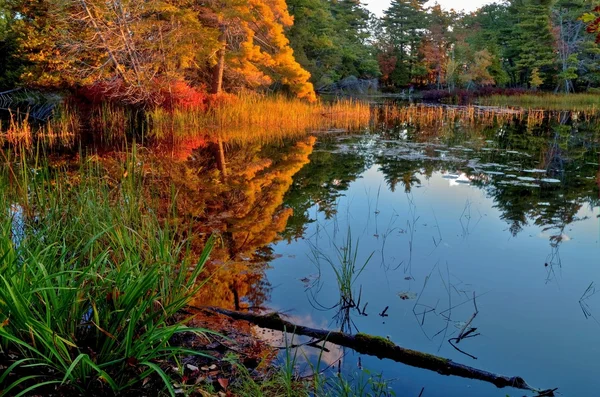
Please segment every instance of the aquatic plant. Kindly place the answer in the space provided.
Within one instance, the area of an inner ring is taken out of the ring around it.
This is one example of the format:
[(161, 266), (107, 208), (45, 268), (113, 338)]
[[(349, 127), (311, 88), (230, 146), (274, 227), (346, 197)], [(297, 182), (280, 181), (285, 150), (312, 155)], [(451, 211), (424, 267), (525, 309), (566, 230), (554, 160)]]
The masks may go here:
[(365, 102), (350, 100), (340, 100), (329, 103), (324, 102), (310, 103), (282, 96), (267, 96), (249, 92), (231, 97), (226, 101), (218, 101), (206, 111), (191, 111), (187, 109), (177, 109), (170, 111), (158, 108), (148, 112), (149, 135), (159, 139), (185, 140), (202, 134), (214, 137), (218, 136), (227, 141), (244, 142), (262, 142), (302, 136), (309, 132), (334, 129), (353, 130), (368, 126), (371, 116), (370, 105)]
[(361, 315), (365, 310), (368, 303), (364, 303), (361, 307), (361, 290), (356, 291), (356, 283), (359, 277), (366, 267), (374, 254), (373, 252), (363, 261), (358, 261), (359, 249), (359, 240), (353, 243), (351, 231), (352, 230), (348, 229), (344, 246), (340, 246), (334, 242), (332, 242), (335, 252), (335, 258), (321, 250), (314, 244), (310, 244), (313, 260), (319, 269), (319, 273), (321, 273), (321, 264), (325, 263), (333, 270), (339, 293), (339, 301), (332, 307), (327, 307), (317, 302), (318, 306), (327, 309), (337, 308), (335, 317), (342, 330), (351, 330), (353, 324), (350, 315), (350, 309), (356, 309)]
[(512, 96), (502, 95), (495, 95), (479, 98), (478, 102), (484, 105), (499, 106), (517, 106), (525, 108), (533, 108), (551, 110), (573, 110), (595, 112), (600, 108), (600, 98), (597, 94), (591, 93), (567, 94), (540, 93), (534, 94)]

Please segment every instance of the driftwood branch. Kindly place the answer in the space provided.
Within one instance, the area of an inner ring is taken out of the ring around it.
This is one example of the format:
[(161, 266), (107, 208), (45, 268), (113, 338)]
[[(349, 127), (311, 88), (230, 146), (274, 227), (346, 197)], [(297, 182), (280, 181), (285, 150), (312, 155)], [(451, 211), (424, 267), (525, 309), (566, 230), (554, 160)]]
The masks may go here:
[(298, 335), (302, 335), (324, 340), (334, 344), (352, 349), (359, 353), (388, 359), (411, 366), (435, 371), (443, 375), (450, 375), (492, 383), (498, 388), (509, 387), (532, 391), (544, 396), (553, 396), (556, 389), (538, 389), (531, 386), (521, 377), (517, 376), (510, 377), (489, 372), (455, 362), (449, 359), (401, 347), (384, 338), (359, 333), (354, 336), (346, 333), (312, 328), (292, 323), (282, 318), (276, 313), (261, 315), (228, 310), (214, 307), (209, 307), (204, 309), (225, 315), (235, 319), (248, 321), (260, 327), (280, 331), (292, 332)]

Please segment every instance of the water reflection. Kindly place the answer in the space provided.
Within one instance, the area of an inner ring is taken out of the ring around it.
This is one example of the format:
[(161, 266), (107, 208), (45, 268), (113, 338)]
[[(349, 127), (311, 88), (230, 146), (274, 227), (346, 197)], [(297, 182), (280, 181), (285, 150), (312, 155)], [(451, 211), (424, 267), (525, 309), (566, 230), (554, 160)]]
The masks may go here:
[[(283, 203), (294, 210), (282, 235), (286, 241), (275, 245), (275, 252), (283, 256), (276, 258), (266, 276), (273, 283), (272, 304), (300, 315), (310, 314), (331, 328), (388, 336), (395, 342), (467, 363), (477, 356), (479, 366), (492, 371), (516, 372), (539, 384), (556, 383), (567, 395), (589, 395), (590, 378), (581, 378), (597, 369), (582, 368), (579, 364), (593, 359), (588, 350), (595, 345), (596, 330), (581, 322), (594, 315), (594, 288), (581, 295), (590, 282), (600, 278), (594, 263), (598, 246), (597, 230), (599, 163), (597, 120), (594, 116), (563, 112), (511, 115), (480, 120), (429, 116), (420, 121), (414, 111), (408, 118), (379, 124), (382, 129), (369, 134), (321, 138), (308, 164), (297, 173)], [(333, 266), (317, 266), (300, 258), (311, 257), (316, 246), (325, 257), (346, 246), (347, 230), (361, 243), (356, 262), (363, 263), (371, 254), (373, 259), (353, 284), (353, 292), (361, 297), (360, 311), (353, 305), (338, 304), (340, 292)], [(505, 392), (394, 367), (365, 358), (371, 368), (386, 371), (388, 376), (400, 379), (397, 391), (417, 395), (424, 384), (431, 394), (448, 396), (507, 395)], [(577, 341), (564, 341), (560, 335), (576, 331)], [(555, 345), (554, 358), (549, 357), (543, 346)], [(357, 358), (347, 357), (344, 365), (349, 371)], [(317, 283), (308, 282), (317, 274)]]
[(194, 150), (188, 161), (171, 164), (167, 168), (172, 182), (179, 190), (176, 202), (178, 213), (192, 223), (194, 231), (197, 235), (216, 233), (220, 236), (220, 243), (213, 252), (209, 271), (210, 281), (201, 290), (196, 303), (207, 305), (216, 305), (227, 308), (261, 308), (269, 296), (270, 286), (264, 277), (264, 270), (273, 257), (272, 249), (268, 245), (278, 239), (279, 233), (283, 231), (292, 212), (289, 208), (282, 207), (284, 195), (292, 183), (292, 176), (307, 163), (314, 144), (315, 138), (307, 138), (286, 146), (276, 145), (217, 145), (216, 157), (221, 160), (214, 162), (215, 146), (208, 145)]
[[(356, 135), (336, 133), (320, 134), (319, 139), (303, 137), (276, 143), (224, 141), (212, 142), (205, 137), (183, 141), (170, 148), (160, 146), (141, 154), (146, 158), (143, 173), (150, 198), (159, 196), (158, 211), (174, 213), (183, 237), (194, 237), (194, 249), (200, 250), (205, 236), (215, 233), (220, 237), (207, 270), (209, 278), (196, 299), (198, 305), (217, 305), (227, 308), (260, 310), (268, 306), (291, 312), (297, 321), (317, 327), (382, 335), (402, 345), (464, 361), (476, 356), (482, 369), (521, 374), (534, 384), (562, 387), (566, 395), (585, 395), (599, 367), (591, 364), (597, 349), (597, 328), (591, 329), (586, 319), (595, 320), (598, 304), (594, 280), (600, 280), (595, 264), (598, 245), (596, 218), (600, 201), (600, 158), (597, 117), (568, 112), (543, 113), (423, 107), (398, 110), (375, 121), (379, 129)], [(385, 371), (398, 380), (399, 394), (418, 395), (425, 384), (429, 395), (474, 396), (507, 394), (462, 380), (438, 379), (435, 374), (365, 359), (365, 367)], [(327, 344), (324, 358), (329, 365), (339, 361), (344, 352)], [(102, 161), (123, 175), (122, 158)], [(341, 368), (352, 369), (358, 360), (347, 352)], [(317, 349), (311, 353), (315, 358), (325, 350)], [(561, 337), (574, 332), (578, 338)]]

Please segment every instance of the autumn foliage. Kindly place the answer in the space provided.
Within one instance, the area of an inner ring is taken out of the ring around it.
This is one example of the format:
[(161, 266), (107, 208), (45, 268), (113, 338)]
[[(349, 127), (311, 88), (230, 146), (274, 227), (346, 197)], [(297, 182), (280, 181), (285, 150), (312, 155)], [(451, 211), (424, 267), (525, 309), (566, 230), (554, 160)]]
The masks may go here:
[[(297, 63), (284, 31), (294, 23), (284, 0), (214, 1), (203, 3), (173, 0), (154, 0), (141, 2), (137, 0), (84, 0), (67, 2), (48, 0), (15, 0), (10, 3), (10, 10), (16, 17), (12, 26), (21, 58), (26, 62), (20, 76), (27, 85), (48, 88), (73, 89), (96, 103), (101, 99), (146, 108), (158, 106), (168, 108), (199, 109), (207, 106), (207, 87), (211, 87), (213, 76), (212, 70), (218, 62), (217, 54), (224, 54), (224, 85), (230, 92), (245, 88), (260, 89), (276, 83), (284, 86), (298, 97), (313, 102), (316, 98), (313, 86), (309, 82), (310, 74)], [(225, 44), (224, 52), (218, 51)]]

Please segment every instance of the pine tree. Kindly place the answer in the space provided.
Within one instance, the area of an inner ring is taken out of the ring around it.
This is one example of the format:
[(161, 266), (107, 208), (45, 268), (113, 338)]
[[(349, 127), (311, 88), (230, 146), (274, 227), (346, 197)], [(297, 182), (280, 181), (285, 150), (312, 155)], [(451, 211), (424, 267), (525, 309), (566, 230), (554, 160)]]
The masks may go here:
[(514, 22), (511, 38), (508, 43), (511, 51), (507, 54), (510, 59), (510, 71), (515, 83), (525, 85), (530, 80), (533, 69), (537, 68), (543, 79), (549, 81), (556, 73), (556, 58), (554, 52), (554, 41), (550, 26), (550, 0), (514, 0), (509, 8)]
[(392, 81), (399, 86), (404, 86), (409, 84), (416, 75), (416, 68), (418, 60), (420, 44), (424, 29), (427, 27), (426, 15), (423, 8), (425, 3), (425, 0), (392, 0), (390, 7), (384, 11), (384, 26), (386, 30), (387, 36), (392, 47), (397, 61), (396, 69), (392, 76)]

